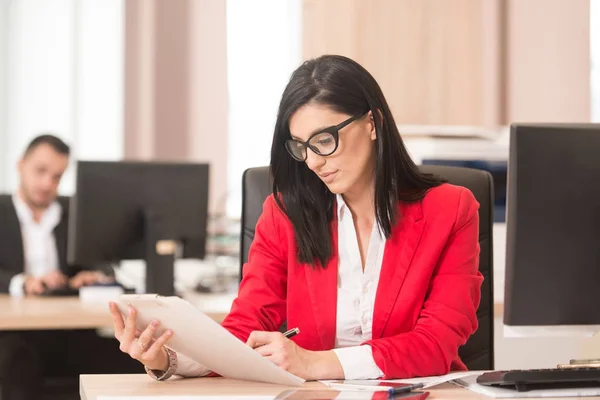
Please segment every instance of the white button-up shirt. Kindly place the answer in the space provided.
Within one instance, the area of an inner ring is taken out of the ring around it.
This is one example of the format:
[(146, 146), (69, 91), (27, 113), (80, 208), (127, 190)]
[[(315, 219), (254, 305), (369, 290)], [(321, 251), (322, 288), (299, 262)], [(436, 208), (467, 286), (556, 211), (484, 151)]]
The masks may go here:
[(59, 262), (56, 242), (53, 231), (60, 222), (62, 215), (62, 208), (58, 202), (53, 202), (43, 214), (39, 222), (34, 221), (32, 210), (29, 207), (19, 196), (15, 194), (12, 199), (20, 224), (24, 254), (24, 273), (16, 275), (11, 279), (9, 286), (9, 293), (13, 296), (24, 296), (24, 291), (23, 284), (27, 275), (38, 277), (43, 276), (59, 268)]
[(375, 299), (382, 264), (385, 245), (385, 237), (379, 228), (378, 221), (374, 221), (363, 271), (362, 263), (357, 236), (352, 215), (341, 195), (337, 195), (338, 233), (338, 251), (339, 257), (338, 272), (335, 352), (344, 370), (345, 379), (361, 379), (376, 378), (383, 375), (382, 371), (378, 368), (373, 359), (371, 347), (367, 345), (361, 346), (361, 343), (372, 339), (372, 327)]
[[(337, 304), (335, 352), (343, 368), (345, 379), (370, 379), (382, 377), (383, 373), (373, 359), (371, 346), (359, 344), (372, 339), (372, 327), (375, 299), (382, 264), (385, 245), (385, 238), (376, 221), (374, 222), (369, 243), (365, 266), (363, 271), (357, 236), (352, 215), (341, 195), (337, 195), (338, 241), (338, 250), (339, 256), (338, 265)], [(201, 365), (182, 355), (178, 355), (178, 366), (175, 374), (183, 376), (198, 376), (207, 375), (210, 371)]]

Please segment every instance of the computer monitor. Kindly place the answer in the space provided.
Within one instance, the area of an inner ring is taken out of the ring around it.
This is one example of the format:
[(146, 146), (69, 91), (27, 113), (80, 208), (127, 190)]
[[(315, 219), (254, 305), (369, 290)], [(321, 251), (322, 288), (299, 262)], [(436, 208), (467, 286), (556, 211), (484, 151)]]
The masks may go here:
[(555, 124), (549, 125), (517, 124), (511, 126), (507, 198), (507, 242), (504, 311), (504, 324), (509, 327), (564, 327), (566, 332), (572, 332), (575, 326), (598, 332), (600, 323), (600, 124)]
[(146, 292), (167, 295), (174, 295), (174, 262), (176, 258), (204, 258), (205, 251), (208, 205), (209, 168), (207, 164), (143, 162), (99, 162), (79, 161), (77, 165), (76, 192), (70, 204), (70, 215), (68, 241), (68, 261), (72, 264), (86, 265), (102, 262), (114, 262), (131, 259), (144, 259), (146, 263)]

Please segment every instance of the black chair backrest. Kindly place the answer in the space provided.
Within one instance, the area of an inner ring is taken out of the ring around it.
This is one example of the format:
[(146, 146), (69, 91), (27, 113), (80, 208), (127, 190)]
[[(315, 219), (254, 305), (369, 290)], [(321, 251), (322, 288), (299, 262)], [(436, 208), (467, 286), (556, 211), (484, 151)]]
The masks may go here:
[[(493, 271), (492, 235), (494, 194), (491, 174), (485, 171), (467, 168), (444, 166), (425, 165), (420, 167), (421, 171), (434, 174), (442, 177), (452, 184), (468, 188), (480, 204), (479, 215), (480, 224), (479, 229), (480, 257), (479, 269), (484, 278), (481, 301), (477, 314), (479, 328), (459, 350), (460, 357), (470, 370), (494, 370)], [(255, 227), (262, 210), (263, 201), (272, 193), (272, 181), (267, 167), (249, 168), (243, 173), (242, 194), (242, 202), (240, 278), (242, 274), (242, 267), (247, 261), (249, 249), (254, 237)]]

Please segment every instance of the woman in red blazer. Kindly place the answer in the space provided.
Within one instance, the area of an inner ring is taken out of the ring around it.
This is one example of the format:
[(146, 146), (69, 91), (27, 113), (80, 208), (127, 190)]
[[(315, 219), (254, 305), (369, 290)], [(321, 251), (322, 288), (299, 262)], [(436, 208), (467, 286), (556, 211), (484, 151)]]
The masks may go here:
[[(271, 152), (271, 169), (274, 181), (273, 194), (265, 201), (237, 298), (223, 324), (230, 332), (281, 367), (305, 379), (400, 378), (435, 375), (466, 368), (458, 356), (458, 350), (477, 329), (476, 310), (479, 304), (482, 276), (478, 271), (478, 204), (469, 190), (445, 183), (437, 177), (420, 173), (405, 149), (387, 102), (374, 78), (356, 62), (342, 56), (324, 56), (303, 63), (294, 73), (282, 96), (276, 123)], [(211, 372), (180, 358), (165, 346), (171, 331), (155, 339), (156, 323), (136, 333), (134, 309), (125, 322), (112, 304), (115, 321), (115, 334), (121, 343), (121, 350), (142, 361), (153, 376), (163, 380), (173, 374), (188, 376), (204, 375)], [(298, 327), (301, 333), (289, 340), (277, 331), (286, 320), (289, 327)]]

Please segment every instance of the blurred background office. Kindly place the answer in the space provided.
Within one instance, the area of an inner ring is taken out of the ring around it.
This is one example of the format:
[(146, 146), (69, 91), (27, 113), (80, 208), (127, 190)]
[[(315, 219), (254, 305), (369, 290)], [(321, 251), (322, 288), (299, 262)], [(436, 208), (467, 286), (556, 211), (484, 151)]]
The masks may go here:
[[(496, 183), (495, 266), (495, 302), (502, 305), (505, 239), (504, 208), (508, 146), (507, 125), (514, 122), (600, 122), (600, 0), (91, 0), (0, 0), (0, 192), (13, 192), (18, 182), (14, 167), (25, 145), (40, 132), (53, 132), (71, 145), (74, 160), (127, 160), (197, 161), (210, 163), (210, 256), (203, 261), (180, 261), (176, 268), (176, 283), (182, 287), (201, 285), (235, 292), (238, 270), (237, 260), (242, 172), (249, 167), (267, 165), (278, 100), (290, 74), (305, 59), (327, 53), (347, 54), (365, 66), (381, 84), (412, 155), (420, 163), (442, 163), (472, 166), (492, 171)], [(530, 339), (497, 339), (496, 368), (532, 367), (570, 358), (580, 344), (574, 339), (537, 339), (535, 355), (524, 359), (522, 351), (530, 346)], [(126, 262), (117, 272), (122, 279), (136, 285), (144, 271), (139, 262)], [(73, 195), (75, 184), (74, 168), (69, 168), (60, 187), (60, 194)], [(559, 354), (545, 351), (549, 348), (561, 348)], [(498, 318), (496, 331), (501, 332), (502, 321)]]

